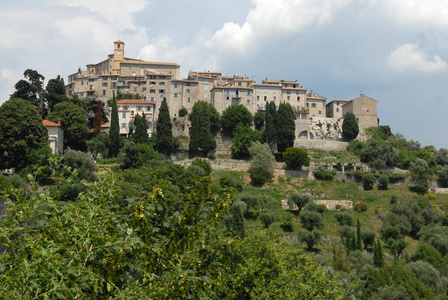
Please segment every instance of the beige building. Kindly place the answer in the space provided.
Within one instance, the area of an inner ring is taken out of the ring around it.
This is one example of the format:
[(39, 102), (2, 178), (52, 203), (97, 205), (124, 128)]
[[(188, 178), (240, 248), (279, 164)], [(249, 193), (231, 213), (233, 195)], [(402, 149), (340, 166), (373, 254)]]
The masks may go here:
[(154, 114), (155, 104), (156, 103), (144, 100), (129, 99), (117, 101), (117, 105), (119, 121), (120, 131), (120, 135), (128, 135), (130, 130), (130, 126), (133, 126), (133, 122), (136, 114), (143, 115), (146, 119), (148, 126), (147, 132), (150, 137), (152, 133), (154, 128)]
[(360, 96), (349, 101), (342, 106), (342, 117), (344, 117), (348, 111), (354, 114), (358, 122), (360, 130), (370, 127), (376, 127), (380, 124), (377, 115), (377, 103), (378, 101), (362, 94)]
[(342, 118), (342, 106), (348, 102), (348, 100), (336, 99), (334, 100), (333, 100), (326, 105), (326, 117), (329, 118), (334, 118), (338, 119)]
[(167, 81), (179, 78), (179, 65), (175, 63), (152, 62), (129, 58), (125, 57), (124, 50), (125, 43), (117, 40), (114, 44), (114, 53), (109, 55), (107, 59), (101, 62), (94, 64), (87, 64), (87, 70), (83, 71), (80, 69), (75, 73), (68, 76), (68, 83), (66, 86), (66, 91), (67, 95), (76, 94), (82, 97), (95, 96), (104, 101), (113, 97), (113, 92), (124, 94), (128, 93), (136, 95), (142, 99), (156, 101), (168, 93), (167, 88)]
[(326, 98), (319, 95), (311, 91), (310, 93), (306, 95), (306, 105), (308, 110), (309, 116), (310, 117), (317, 117), (321, 118), (326, 116)]
[(60, 121), (57, 123), (52, 122), (47, 120), (44, 120), (42, 121), (47, 130), (47, 131), (49, 138), (48, 144), (52, 150), (53, 155), (54, 154), (62, 154), (63, 152), (63, 144), (64, 134), (62, 126)]

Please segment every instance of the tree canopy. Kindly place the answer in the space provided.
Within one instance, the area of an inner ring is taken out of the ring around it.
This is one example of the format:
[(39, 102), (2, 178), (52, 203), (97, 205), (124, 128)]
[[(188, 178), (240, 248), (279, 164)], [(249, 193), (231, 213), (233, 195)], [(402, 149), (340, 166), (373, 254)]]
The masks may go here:
[(14, 98), (19, 98), (25, 100), (38, 107), (42, 112), (44, 108), (43, 105), (43, 86), (45, 77), (37, 72), (36, 70), (26, 69), (23, 74), (26, 80), (23, 79), (17, 82), (15, 86), (15, 92), (11, 95), (11, 99)]
[(190, 136), (190, 140), (189, 147), (190, 155), (194, 155), (197, 151), (202, 150), (204, 157), (210, 151), (216, 148), (216, 142), (211, 132), (211, 121), (210, 108), (208, 103), (204, 101), (199, 101), (194, 104), (190, 118), (191, 122)]
[(252, 116), (248, 109), (244, 105), (238, 104), (233, 104), (225, 109), (222, 114), (221, 121), (222, 129), (228, 133), (229, 135), (233, 136), (233, 133), (236, 128), (239, 122), (244, 125), (251, 126), (252, 124)]
[(352, 140), (356, 138), (359, 132), (359, 128), (358, 123), (354, 114), (350, 112), (349, 112), (344, 116), (344, 120), (342, 126), (342, 138), (348, 141)]
[(279, 106), (276, 116), (275, 122), (277, 123), (276, 130), (275, 135), (276, 133), (277, 148), (278, 152), (283, 153), (288, 147), (293, 147), (295, 138), (295, 117), (294, 113), (290, 104), (282, 102)]
[(114, 92), (111, 107), (111, 121), (109, 135), (109, 142), (108, 144), (109, 148), (109, 152), (112, 157), (116, 157), (118, 155), (120, 147), (120, 130), (119, 126), (118, 109), (115, 94)]
[(172, 125), (170, 116), (169, 109), (166, 99), (164, 98), (159, 109), (158, 119), (156, 125), (157, 138), (156, 149), (157, 151), (166, 155), (170, 155), (174, 149), (174, 141), (172, 131)]
[(13, 98), (5, 102), (0, 108), (0, 169), (16, 168), (20, 169), (26, 166), (27, 162), (27, 156), (32, 150), (36, 150), (48, 144), (48, 136), (47, 131), (42, 122), (42, 119), (33, 105), (26, 100)]

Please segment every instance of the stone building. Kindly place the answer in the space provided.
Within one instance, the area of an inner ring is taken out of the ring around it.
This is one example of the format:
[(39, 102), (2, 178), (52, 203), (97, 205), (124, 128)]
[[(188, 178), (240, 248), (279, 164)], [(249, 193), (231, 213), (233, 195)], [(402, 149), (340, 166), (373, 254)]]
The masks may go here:
[(375, 127), (379, 126), (379, 121), (377, 115), (377, 103), (378, 101), (362, 94), (360, 96), (349, 101), (342, 106), (342, 117), (344, 117), (348, 111), (349, 112), (353, 113), (357, 119), (359, 128), (362, 135), (362, 130), (369, 127)]
[(137, 114), (145, 117), (148, 127), (147, 131), (149, 136), (152, 134), (154, 126), (154, 114), (155, 104), (156, 103), (144, 100), (128, 99), (117, 101), (118, 117), (119, 117), (120, 135), (128, 136), (130, 130), (130, 126), (133, 126), (133, 122), (136, 115)]
[(326, 116), (326, 107), (325, 102), (326, 104), (326, 98), (319, 95), (311, 91), (310, 93), (306, 95), (306, 99), (307, 103), (306, 103), (309, 114), (309, 117), (317, 117), (321, 118)]
[(342, 106), (348, 102), (348, 100), (336, 99), (334, 99), (326, 105), (326, 117), (329, 118), (335, 118), (337, 119), (342, 118)]

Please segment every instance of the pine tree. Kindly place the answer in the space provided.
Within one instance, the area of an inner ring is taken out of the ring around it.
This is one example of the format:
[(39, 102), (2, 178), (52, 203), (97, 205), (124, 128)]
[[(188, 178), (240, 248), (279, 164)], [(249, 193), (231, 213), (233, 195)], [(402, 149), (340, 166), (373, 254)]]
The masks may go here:
[(384, 267), (384, 256), (381, 244), (378, 238), (376, 242), (374, 245), (374, 259), (373, 257), (374, 262), (374, 266), (380, 268)]
[(275, 103), (272, 101), (266, 105), (265, 127), (265, 139), (271, 150), (271, 152), (274, 148), (274, 145), (276, 141), (276, 123), (277, 125), (276, 118), (276, 108)]
[(165, 97), (161, 104), (159, 111), (158, 119), (156, 125), (157, 137), (157, 141), (156, 145), (157, 151), (166, 155), (170, 155), (174, 149), (174, 141), (172, 133), (172, 125), (168, 105)]
[(288, 103), (280, 103), (278, 111), (276, 117), (276, 130), (277, 150), (281, 153), (285, 152), (286, 148), (293, 147), (294, 143), (295, 135), (295, 118), (294, 113), (290, 104)]
[(359, 218), (357, 218), (357, 233), (356, 248), (357, 250), (362, 251), (362, 245), (361, 228)]
[(111, 122), (109, 136), (109, 150), (112, 157), (114, 157), (118, 155), (120, 146), (120, 137), (119, 124), (118, 113), (117, 104), (115, 96), (115, 93), (113, 93), (112, 107), (111, 116)]
[(97, 107), (95, 113), (93, 125), (93, 132), (95, 136), (99, 136), (98, 135), (101, 131), (101, 126), (103, 122), (102, 103), (101, 99), (100, 101), (99, 99), (97, 102)]
[(147, 125), (146, 120), (144, 114), (141, 116), (137, 113), (134, 119), (135, 132), (133, 135), (133, 139), (134, 143), (138, 144), (139, 143), (147, 143), (148, 141)]

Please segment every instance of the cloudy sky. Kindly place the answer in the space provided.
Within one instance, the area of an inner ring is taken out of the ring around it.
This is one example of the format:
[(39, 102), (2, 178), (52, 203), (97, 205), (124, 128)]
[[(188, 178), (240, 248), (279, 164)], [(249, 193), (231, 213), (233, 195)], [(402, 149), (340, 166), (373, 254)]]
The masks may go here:
[(442, 0), (128, 0), (17, 0), (3, 1), (0, 16), (0, 104), (7, 100), (14, 89), (14, 84), (23, 77), (24, 69), (33, 69), (45, 76), (46, 81), (59, 75), (65, 79), (80, 68), (85, 69), (87, 64), (100, 62), (113, 52), (113, 42), (120, 39), (125, 42), (125, 56), (153, 61), (175, 62), (181, 65), (181, 77), (185, 77), (189, 70), (202, 71), (217, 71), (227, 74), (242, 74), (261, 82), (264, 78), (297, 80), (307, 89), (327, 98), (328, 102), (334, 99), (353, 99), (361, 93), (378, 100), (378, 113), (381, 125), (390, 125), (394, 133), (402, 133), (406, 138), (419, 141), (424, 145), (448, 148), (448, 94), (446, 81), (448, 73), (448, 1)]

